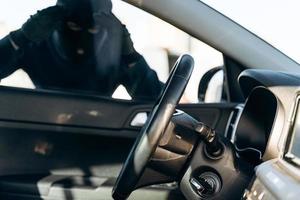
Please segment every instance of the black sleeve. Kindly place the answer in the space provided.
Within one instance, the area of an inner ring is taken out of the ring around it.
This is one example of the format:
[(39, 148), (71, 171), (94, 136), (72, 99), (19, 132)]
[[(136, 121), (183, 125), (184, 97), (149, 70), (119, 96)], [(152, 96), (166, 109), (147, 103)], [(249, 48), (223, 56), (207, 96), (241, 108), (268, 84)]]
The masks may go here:
[(12, 45), (14, 45), (9, 35), (0, 40), (0, 79), (7, 77), (19, 68), (20, 68), (21, 63), (20, 61), (23, 55), (22, 50), (18, 49)]
[(133, 99), (146, 100), (156, 100), (157, 98), (160, 94), (163, 87), (163, 83), (159, 81), (158, 77), (155, 71), (150, 68), (145, 60), (140, 54), (136, 53), (134, 54), (136, 55), (132, 55), (129, 57), (123, 58), (123, 64), (125, 64), (125, 69), (126, 67), (125, 73), (122, 84), (125, 86), (128, 92), (131, 96)]

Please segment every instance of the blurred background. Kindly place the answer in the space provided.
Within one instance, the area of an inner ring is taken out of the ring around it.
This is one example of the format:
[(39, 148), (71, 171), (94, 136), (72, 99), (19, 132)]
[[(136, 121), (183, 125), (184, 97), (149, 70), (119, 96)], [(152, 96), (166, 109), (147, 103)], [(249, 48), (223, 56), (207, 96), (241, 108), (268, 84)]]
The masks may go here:
[[(145, 12), (119, 0), (113, 0), (113, 12), (127, 27), (130, 33), (135, 46), (136, 50), (143, 55), (148, 63), (157, 73), (161, 81), (166, 81), (170, 70), (177, 58), (184, 53), (189, 53), (195, 58), (195, 69), (187, 88), (182, 102), (194, 103), (198, 102), (198, 88), (199, 82), (204, 73), (213, 67), (222, 66), (223, 62), (222, 54), (204, 43), (198, 40), (169, 24)], [(11, 31), (20, 28), (25, 21), (39, 10), (55, 4), (57, 0), (28, 0), (24, 1), (14, 0), (9, 0), (2, 4), (0, 8), (0, 38), (4, 37)], [(1, 85), (30, 88), (35, 88), (30, 79), (23, 70), (18, 70), (9, 77), (1, 80)], [(131, 99), (124, 87), (120, 86), (113, 95), (114, 98)], [(215, 83), (222, 87), (223, 79), (222, 70), (216, 77)], [(216, 99), (210, 101), (220, 101), (220, 96)]]

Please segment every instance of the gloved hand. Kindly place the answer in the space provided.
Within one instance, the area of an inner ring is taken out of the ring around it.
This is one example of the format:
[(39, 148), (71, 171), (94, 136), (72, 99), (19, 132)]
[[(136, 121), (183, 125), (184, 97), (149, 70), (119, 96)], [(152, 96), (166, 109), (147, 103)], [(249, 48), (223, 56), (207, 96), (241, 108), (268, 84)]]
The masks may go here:
[(125, 25), (123, 25), (123, 29), (122, 44), (122, 55), (124, 60), (129, 64), (136, 62), (137, 62), (138, 58), (139, 60), (141, 56), (135, 49), (133, 43), (131, 39), (130, 34), (127, 29)]
[(23, 25), (19, 30), (11, 32), (10, 34), (12, 39), (16, 44), (16, 45), (21, 46), (26, 45), (27, 42), (40, 42), (48, 38), (53, 31), (63, 22), (64, 16), (64, 9), (60, 6), (52, 6), (37, 12), (37, 13), (29, 18)]
[(130, 34), (127, 29), (125, 25), (123, 25), (123, 29), (122, 42), (122, 54), (125, 55), (129, 55), (136, 52), (134, 48), (133, 43), (131, 39)]

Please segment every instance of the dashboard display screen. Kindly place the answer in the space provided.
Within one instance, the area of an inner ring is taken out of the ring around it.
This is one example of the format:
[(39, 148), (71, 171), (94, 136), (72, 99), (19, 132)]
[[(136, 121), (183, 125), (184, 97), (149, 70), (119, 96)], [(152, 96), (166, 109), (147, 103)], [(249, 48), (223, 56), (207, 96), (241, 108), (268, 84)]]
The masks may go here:
[(299, 102), (298, 104), (298, 109), (297, 109), (294, 123), (293, 134), (292, 133), (293, 137), (291, 142), (291, 146), (290, 153), (299, 159), (300, 159), (300, 113)]

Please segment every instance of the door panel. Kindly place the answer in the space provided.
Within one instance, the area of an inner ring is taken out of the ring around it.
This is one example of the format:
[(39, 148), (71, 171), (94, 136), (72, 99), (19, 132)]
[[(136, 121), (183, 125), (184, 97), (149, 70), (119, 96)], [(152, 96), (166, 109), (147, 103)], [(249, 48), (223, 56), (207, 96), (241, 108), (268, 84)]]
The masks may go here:
[[(38, 128), (44, 125), (39, 125), (35, 128), (33, 123), (30, 128), (11, 127), (7, 127), (5, 123), (0, 123), (0, 175), (31, 173), (41, 173), (54, 172), (60, 174), (72, 174), (116, 177), (124, 160), (125, 160), (134, 141), (134, 137), (128, 137), (116, 136), (117, 130), (109, 132), (114, 136), (104, 135), (105, 130), (99, 128), (99, 132), (104, 134), (94, 134), (86, 132), (84, 128), (80, 129), (83, 132), (68, 132), (58, 127), (51, 127), (53, 130), (45, 130)], [(205, 107), (204, 105), (199, 107), (186, 105), (179, 107), (205, 123), (215, 126), (220, 130), (226, 128), (227, 120), (230, 114), (230, 107), (214, 108)], [(131, 131), (131, 136), (138, 135), (139, 130)]]
[(121, 165), (129, 152), (134, 139), (125, 138), (119, 139), (115, 137), (108, 137), (95, 135), (61, 132), (45, 131), (21, 129), (7, 128), (1, 128), (0, 131), (0, 175), (14, 174), (39, 173), (44, 173), (53, 172), (57, 174), (67, 174), (104, 176), (113, 177), (118, 175)]
[(65, 127), (98, 128), (121, 130), (121, 129), (136, 130), (136, 128), (130, 127), (128, 120), (129, 118), (133, 118), (134, 113), (141, 111), (151, 111), (151, 106), (142, 102), (137, 102), (122, 100), (118, 100), (89, 95), (79, 95), (75, 93), (56, 92), (41, 90), (31, 90), (15, 88), (0, 87), (0, 119), (7, 121), (48, 125), (57, 125)]
[[(73, 94), (47, 92), (45, 91), (29, 91), (25, 89), (4, 88), (0, 88), (0, 176), (9, 175), (41, 174), (82, 175), (90, 177), (94, 176), (107, 177), (116, 177), (122, 165), (128, 154), (136, 136), (138, 135), (140, 128), (130, 126), (130, 122), (136, 114), (143, 111), (148, 112), (152, 109), (152, 104), (122, 101), (103, 99), (98, 97), (73, 95)], [(185, 105), (179, 105), (178, 108), (188, 113), (197, 119), (215, 128), (220, 134), (224, 134), (224, 131), (228, 125), (228, 120), (236, 105), (232, 104), (187, 104)], [(61, 118), (60, 114), (65, 114)]]
[(72, 133), (66, 133), (43, 131), (19, 129), (1, 128), (0, 141), (0, 175), (36, 173), (47, 173), (51, 172), (55, 174), (64, 174), (87, 175), (102, 176), (115, 177), (117, 176), (122, 164), (125, 160), (135, 139), (111, 137), (95, 135)]

